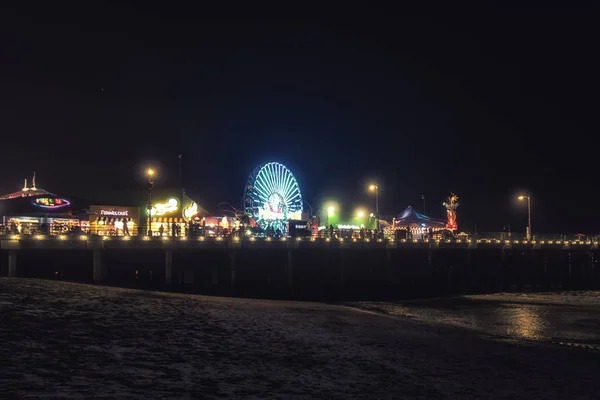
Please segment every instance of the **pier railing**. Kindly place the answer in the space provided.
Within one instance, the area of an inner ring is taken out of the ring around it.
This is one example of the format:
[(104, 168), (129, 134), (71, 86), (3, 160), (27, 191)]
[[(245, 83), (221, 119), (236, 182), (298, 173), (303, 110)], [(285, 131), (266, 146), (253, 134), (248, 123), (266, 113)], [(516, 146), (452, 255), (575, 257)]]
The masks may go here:
[(223, 245), (229, 243), (233, 244), (250, 243), (263, 243), (267, 244), (280, 242), (295, 243), (350, 244), (354, 243), (361, 244), (378, 244), (379, 246), (387, 244), (439, 244), (476, 245), (577, 245), (598, 246), (600, 241), (597, 237), (593, 238), (588, 238), (565, 240), (558, 235), (531, 240), (511, 238), (502, 239), (501, 237), (493, 238), (476, 238), (428, 239), (417, 238), (413, 239), (405, 239), (383, 238), (378, 239), (364, 238), (333, 238), (299, 237), (295, 238), (283, 237), (279, 238), (265, 237), (221, 237), (199, 236), (195, 237), (181, 236), (177, 237), (165, 236), (160, 237), (154, 236), (114, 236), (82, 235), (21, 235), (9, 234), (0, 236), (0, 241), (11, 242), (75, 242), (79, 241), (88, 242), (122, 242), (183, 243), (219, 243)]

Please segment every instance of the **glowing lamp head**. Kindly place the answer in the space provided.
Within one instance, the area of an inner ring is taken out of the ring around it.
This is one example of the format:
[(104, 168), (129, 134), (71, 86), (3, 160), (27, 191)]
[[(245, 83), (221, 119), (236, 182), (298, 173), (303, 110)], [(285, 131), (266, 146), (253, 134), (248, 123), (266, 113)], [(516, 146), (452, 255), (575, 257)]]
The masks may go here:
[(521, 201), (525, 199), (525, 196), (521, 195), (519, 197), (518, 195), (518, 200), (522, 200)]
[(146, 171), (146, 175), (149, 177), (153, 177), (155, 174), (155, 170), (151, 168), (148, 168)]
[(372, 183), (369, 187), (370, 192), (371, 191), (373, 191), (377, 190), (377, 185), (373, 184)]
[(364, 217), (364, 212), (362, 211), (358, 211), (357, 214), (358, 217), (360, 218)]
[(331, 206), (329, 207), (328, 208), (328, 214), (329, 216), (333, 215), (334, 211), (335, 211), (335, 207)]

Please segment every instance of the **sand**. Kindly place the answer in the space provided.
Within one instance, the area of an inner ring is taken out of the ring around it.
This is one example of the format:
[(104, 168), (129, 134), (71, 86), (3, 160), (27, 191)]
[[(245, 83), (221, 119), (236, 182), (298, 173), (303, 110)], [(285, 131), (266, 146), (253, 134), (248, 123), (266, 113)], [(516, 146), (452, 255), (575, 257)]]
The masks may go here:
[[(0, 393), (3, 398), (37, 397), (74, 399), (95, 398), (139, 399), (170, 398), (367, 399), (437, 398), (490, 399), (511, 398), (576, 399), (600, 398), (600, 353), (592, 349), (555, 344), (549, 337), (530, 338), (478, 329), (432, 316), (406, 315), (392, 310), (414, 306), (363, 302), (352, 307), (314, 303), (237, 299), (151, 292), (50, 281), (0, 278)], [(588, 300), (577, 299), (571, 306), (584, 314), (598, 309), (591, 293)], [(558, 295), (545, 294), (548, 304), (556, 304)], [(446, 311), (434, 304), (430, 309), (443, 316)]]

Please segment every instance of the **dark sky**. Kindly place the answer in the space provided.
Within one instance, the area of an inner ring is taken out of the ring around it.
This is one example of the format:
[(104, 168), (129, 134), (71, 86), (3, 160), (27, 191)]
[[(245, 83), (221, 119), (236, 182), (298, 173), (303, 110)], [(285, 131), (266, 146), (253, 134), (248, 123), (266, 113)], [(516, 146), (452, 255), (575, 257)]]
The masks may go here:
[(514, 200), (520, 189), (532, 193), (534, 231), (599, 231), (596, 124), (597, 43), (592, 9), (533, 9), (483, 8), (412, 10), (390, 9), (339, 9), (304, 15), (219, 14), (192, 7), (97, 4), (89, 8), (6, 9), (2, 11), (0, 66), (0, 127), (2, 146), (0, 189), (4, 192), (18, 189), (23, 179), (36, 169), (39, 186), (63, 195), (82, 193), (93, 188), (108, 189), (142, 186), (141, 170), (148, 164), (159, 166), (161, 186), (177, 180), (177, 154), (183, 154), (184, 185), (207, 209), (215, 209), (220, 200), (238, 204), (248, 175), (260, 162), (279, 161), (291, 167), (307, 200), (316, 208), (325, 199), (335, 199), (349, 210), (358, 205), (373, 205), (365, 189), (370, 179), (380, 181), (382, 213), (399, 213), (407, 204), (422, 209), (421, 194), (426, 195), (428, 215), (443, 217), (442, 202), (451, 190), (460, 196), (459, 223), (464, 230), (497, 231), (510, 222), (515, 230), (525, 230), (527, 208)]

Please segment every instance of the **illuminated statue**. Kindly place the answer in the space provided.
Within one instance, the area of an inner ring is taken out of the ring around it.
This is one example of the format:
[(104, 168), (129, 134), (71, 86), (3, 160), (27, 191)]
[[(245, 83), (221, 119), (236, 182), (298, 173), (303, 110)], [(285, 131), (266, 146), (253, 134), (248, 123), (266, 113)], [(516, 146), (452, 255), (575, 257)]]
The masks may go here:
[(456, 210), (460, 204), (458, 203), (459, 198), (455, 193), (451, 193), (446, 202), (443, 202), (443, 206), (447, 209), (447, 221), (446, 228), (452, 230), (457, 230), (457, 219)]

